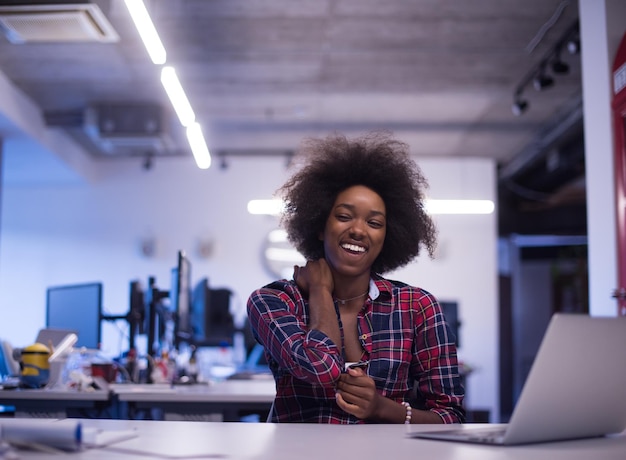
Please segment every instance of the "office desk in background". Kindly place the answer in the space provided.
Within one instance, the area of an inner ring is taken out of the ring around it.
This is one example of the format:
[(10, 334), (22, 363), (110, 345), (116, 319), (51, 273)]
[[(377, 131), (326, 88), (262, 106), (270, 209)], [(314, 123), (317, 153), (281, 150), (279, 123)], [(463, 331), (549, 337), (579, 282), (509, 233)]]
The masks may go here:
[(265, 420), (273, 402), (275, 394), (275, 381), (271, 377), (240, 380), (227, 380), (205, 384), (184, 385), (154, 384), (111, 384), (108, 390), (78, 391), (43, 389), (26, 389), (0, 390), (0, 405), (14, 406), (16, 417), (57, 418), (75, 417), (82, 418), (153, 418), (169, 420), (228, 421), (239, 421), (242, 416), (257, 414), (260, 421)]
[[(508, 447), (485, 446), (415, 439), (407, 436), (408, 432), (446, 428), (439, 425), (389, 425), (385, 424), (357, 425), (284, 424), (262, 423), (225, 423), (169, 421), (107, 420), (84, 420), (83, 425), (112, 431), (125, 430), (136, 430), (136, 437), (112, 444), (107, 447), (90, 449), (62, 457), (80, 460), (108, 460), (112, 458), (121, 460), (171, 458), (216, 458), (225, 459), (318, 460), (322, 458), (336, 459), (340, 458), (364, 460), (433, 458), (440, 460), (457, 459), (470, 460), (476, 459), (485, 460), (587, 460), (591, 459), (614, 460), (624, 460), (626, 451), (626, 433), (612, 437)], [(62, 458), (57, 454), (18, 451), (21, 460), (41, 460)]]
[(162, 411), (162, 419), (167, 420), (226, 421), (239, 421), (244, 414), (251, 413), (258, 413), (263, 422), (272, 405), (275, 395), (275, 384), (273, 378), (265, 378), (241, 380), (226, 380), (208, 384), (179, 385), (155, 384), (114, 384), (110, 386), (112, 393), (119, 403), (127, 405), (128, 416), (123, 418), (137, 418), (132, 415), (137, 412), (156, 409)]
[(110, 404), (111, 396), (110, 391), (99, 390), (89, 391), (73, 391), (49, 389), (11, 389), (9, 390), (0, 390), (0, 405), (11, 406), (15, 408), (15, 417), (24, 418), (54, 418), (77, 417), (86, 417), (88, 412), (106, 418), (116, 418), (116, 414), (109, 411), (112, 409)]

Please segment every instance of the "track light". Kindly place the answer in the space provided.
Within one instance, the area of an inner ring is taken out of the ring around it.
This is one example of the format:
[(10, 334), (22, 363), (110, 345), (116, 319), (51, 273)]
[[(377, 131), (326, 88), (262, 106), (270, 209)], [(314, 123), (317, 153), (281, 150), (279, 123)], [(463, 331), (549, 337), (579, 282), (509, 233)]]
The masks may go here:
[(562, 49), (563, 45), (559, 45), (559, 46), (555, 48), (554, 56), (551, 62), (551, 68), (552, 72), (556, 75), (563, 75), (569, 73), (569, 65), (563, 61), (562, 56)]
[(512, 111), (515, 116), (519, 116), (523, 114), (527, 109), (528, 107), (528, 103), (527, 101), (520, 98), (516, 98), (512, 105)]
[(562, 74), (567, 74), (569, 71), (569, 65), (560, 59), (560, 57), (558, 57), (552, 62), (551, 69), (554, 74), (564, 75)]
[(570, 54), (575, 55), (573, 54), (578, 54), (580, 51), (580, 40), (577, 38), (573, 39), (572, 39), (567, 42), (567, 49)]
[(543, 68), (533, 79), (533, 86), (537, 91), (541, 91), (551, 87), (554, 83), (554, 79), (550, 76), (546, 74)]
[(229, 165), (225, 154), (221, 154), (219, 155), (220, 161), (220, 169), (225, 171), (226, 170), (228, 169)]
[(570, 65), (561, 58), (565, 49), (571, 54), (575, 54), (579, 52), (580, 48), (579, 23), (576, 21), (570, 25), (562, 36), (524, 76), (516, 86), (513, 95), (512, 111), (515, 116), (519, 116), (527, 110), (529, 105), (528, 101), (522, 98), (522, 94), (528, 86), (532, 85), (536, 91), (542, 91), (552, 87), (555, 83), (554, 77), (570, 73)]

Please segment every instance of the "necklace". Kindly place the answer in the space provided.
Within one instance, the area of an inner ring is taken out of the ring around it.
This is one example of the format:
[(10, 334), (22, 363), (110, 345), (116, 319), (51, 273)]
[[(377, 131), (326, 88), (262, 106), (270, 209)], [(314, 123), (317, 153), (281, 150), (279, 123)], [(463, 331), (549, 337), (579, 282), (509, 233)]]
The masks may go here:
[(368, 291), (364, 292), (364, 293), (354, 297), (346, 299), (342, 299), (336, 298), (334, 299), (342, 305), (345, 305), (346, 303), (360, 298), (363, 297), (369, 293), (369, 288)]

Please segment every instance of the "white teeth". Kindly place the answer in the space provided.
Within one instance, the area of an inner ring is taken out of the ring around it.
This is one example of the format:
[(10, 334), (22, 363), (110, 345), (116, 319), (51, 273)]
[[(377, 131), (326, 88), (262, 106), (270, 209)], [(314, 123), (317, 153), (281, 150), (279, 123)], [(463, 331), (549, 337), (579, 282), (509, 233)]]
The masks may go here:
[(351, 244), (344, 244), (343, 243), (342, 248), (352, 251), (357, 252), (365, 252), (365, 248), (363, 248), (363, 247)]

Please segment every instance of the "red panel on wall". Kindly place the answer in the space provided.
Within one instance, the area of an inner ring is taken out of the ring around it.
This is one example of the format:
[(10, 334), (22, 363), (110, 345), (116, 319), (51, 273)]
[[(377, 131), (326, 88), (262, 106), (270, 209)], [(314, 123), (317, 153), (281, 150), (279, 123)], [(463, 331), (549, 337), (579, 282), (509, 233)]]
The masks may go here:
[(626, 33), (621, 41), (614, 62), (612, 75), (613, 97), (612, 105), (614, 129), (614, 143), (615, 147), (614, 154), (616, 199), (616, 207), (618, 262), (618, 286), (613, 295), (618, 300), (618, 315), (626, 317)]

